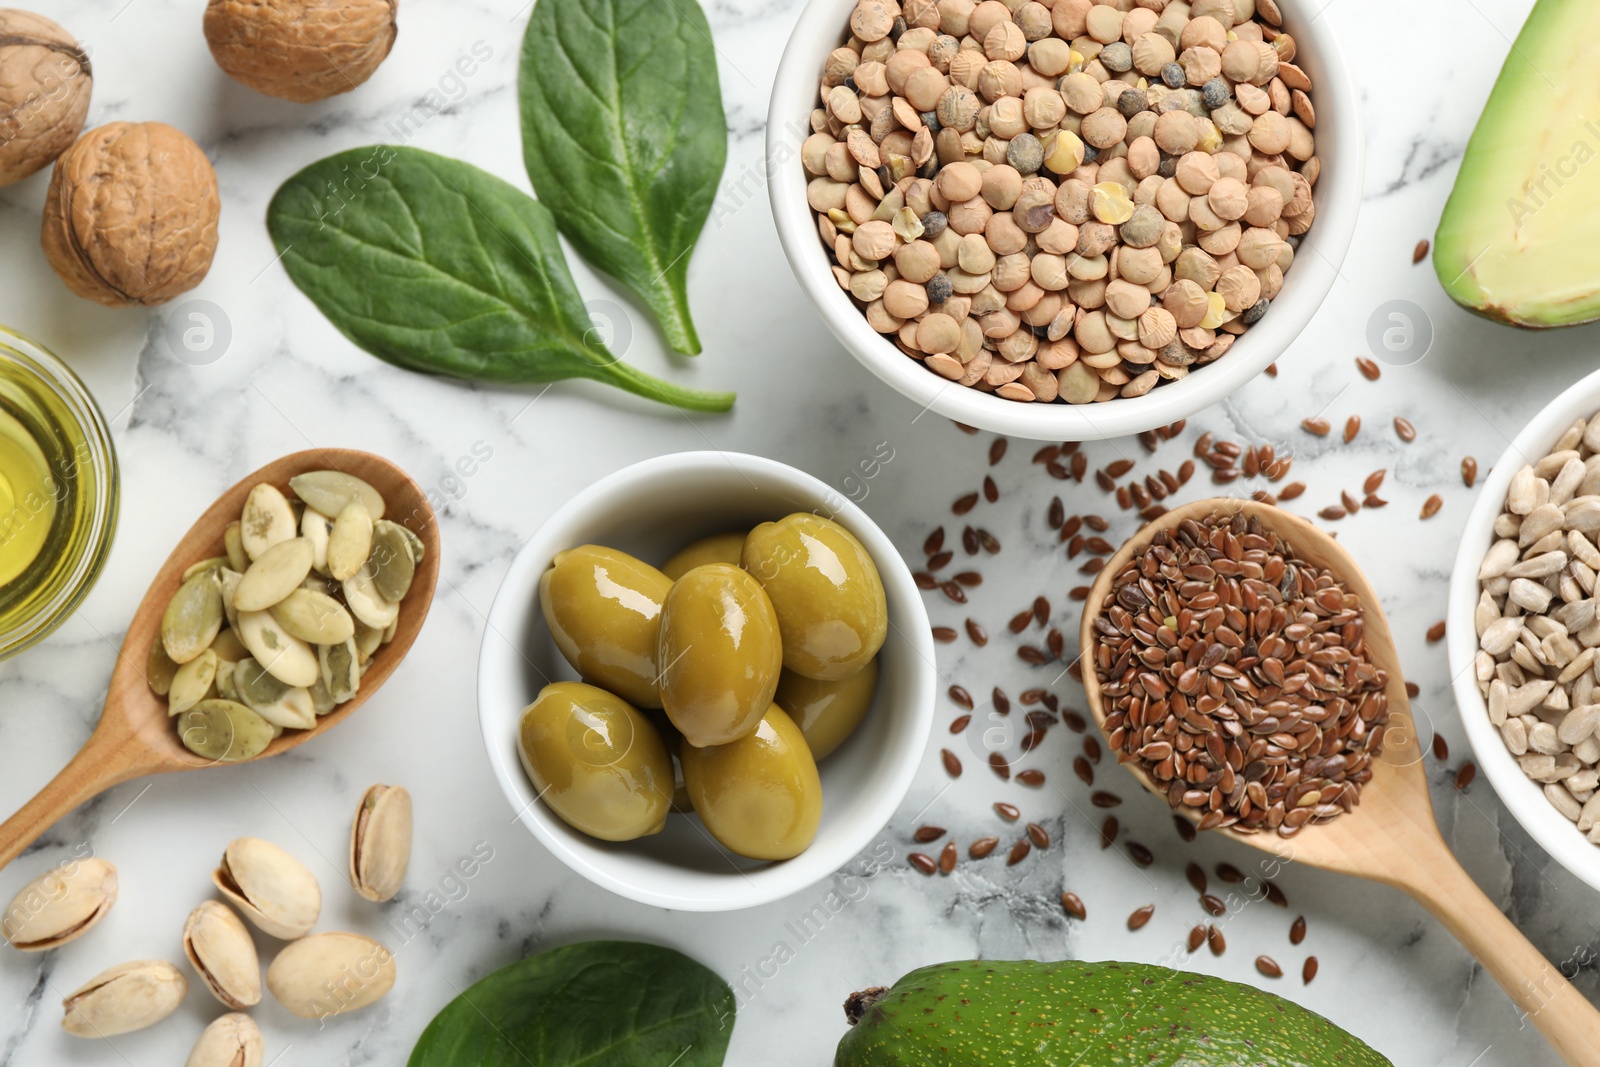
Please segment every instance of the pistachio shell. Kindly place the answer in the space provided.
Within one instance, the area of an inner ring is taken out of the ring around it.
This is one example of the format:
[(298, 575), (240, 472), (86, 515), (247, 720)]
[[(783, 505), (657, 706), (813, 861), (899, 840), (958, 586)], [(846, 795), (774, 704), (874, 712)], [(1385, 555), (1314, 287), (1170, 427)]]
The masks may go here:
[(345, 703), (359, 691), (360, 672), (360, 659), (356, 643), (353, 639), (340, 644), (319, 646), (318, 657), (323, 684), (336, 703)]
[(296, 537), (296, 523), (293, 511), (284, 495), (274, 486), (264, 483), (255, 486), (247, 497), (241, 518), (241, 542), (247, 556), (252, 560), (259, 559), (270, 547)]
[(74, 940), (96, 925), (116, 902), (118, 890), (117, 870), (113, 864), (96, 856), (60, 864), (27, 885), (14, 898), (0, 921), (0, 932), (15, 950), (30, 952), (50, 950)]
[(347, 505), (335, 519), (328, 546), (328, 568), (330, 576), (341, 582), (354, 576), (363, 566), (371, 553), (373, 538), (373, 520), (362, 503), (356, 501)]
[(215, 652), (219, 660), (231, 663), (237, 663), (249, 656), (248, 650), (244, 648), (236, 633), (230, 627), (222, 630), (211, 646), (211, 651)]
[(311, 541), (297, 537), (273, 546), (262, 554), (244, 574), (234, 593), (233, 602), (236, 610), (244, 612), (265, 610), (280, 602), (297, 589), (311, 572), (314, 554)]
[(63, 1000), (63, 1028), (71, 1035), (89, 1038), (106, 1038), (146, 1028), (170, 1016), (180, 1005), (187, 992), (187, 981), (177, 967), (165, 961), (137, 961), (119, 965), (101, 973)]
[(341, 643), (355, 634), (355, 622), (344, 606), (328, 594), (316, 589), (300, 587), (270, 609), (273, 618), (292, 636), (314, 645)]
[(194, 576), (211, 570), (215, 570), (229, 565), (229, 559), (224, 556), (205, 559), (193, 564), (184, 571), (181, 580), (185, 581)]
[(314, 508), (308, 506), (302, 516), (300, 527), (301, 537), (311, 542), (313, 549), (313, 571), (319, 574), (327, 574), (327, 552), (333, 520)]
[(241, 523), (237, 520), (229, 523), (224, 532), (224, 545), (229, 568), (241, 573), (248, 568), (250, 560), (243, 547), (241, 527)]
[(240, 612), (237, 630), (241, 641), (263, 668), (288, 686), (307, 687), (315, 681), (318, 673), (317, 657), (309, 644), (292, 636), (266, 611)]
[(399, 607), (381, 596), (369, 571), (363, 569), (343, 583), (344, 598), (352, 613), (358, 620), (381, 631), (397, 619)]
[(253, 940), (243, 922), (233, 910), (216, 901), (206, 901), (193, 910), (184, 926), (183, 945), (186, 956), (203, 983), (222, 1004), (236, 1011), (258, 1004), (262, 997), (261, 966)]
[(165, 697), (169, 692), (174, 677), (179, 667), (166, 652), (162, 638), (158, 633), (153, 639), (146, 666), (146, 679), (154, 695)]
[(398, 604), (407, 595), (415, 575), (416, 561), (412, 553), (411, 534), (402, 526), (388, 520), (380, 520), (374, 527), (372, 546), (368, 566), (372, 570), (376, 589), (385, 599)]
[(305, 1018), (324, 1018), (367, 1007), (385, 996), (394, 985), (396, 974), (394, 956), (382, 943), (356, 934), (333, 932), (314, 935), (294, 942), (280, 952), (267, 971), (267, 987), (286, 1010)]
[(247, 1014), (231, 1013), (216, 1019), (205, 1029), (186, 1061), (186, 1067), (262, 1067), (264, 1059), (264, 1042), (258, 1026)]
[(308, 472), (291, 478), (289, 484), (298, 497), (309, 506), (328, 516), (336, 516), (351, 502), (361, 502), (373, 520), (383, 518), (385, 505), (383, 498), (377, 490), (362, 479), (340, 471), (324, 470)]
[(178, 718), (179, 739), (189, 750), (202, 758), (219, 762), (243, 762), (254, 758), (267, 748), (276, 735), (268, 722), (242, 703), (219, 698), (203, 700)]
[(183, 582), (164, 612), (161, 627), (162, 640), (167, 654), (174, 662), (181, 665), (194, 659), (209, 647), (221, 628), (224, 617), (219, 570), (212, 569), (201, 573)]
[(168, 697), (169, 716), (181, 714), (205, 699), (212, 690), (220, 661), (213, 649), (208, 649), (198, 657), (181, 666), (172, 680)]
[(413, 833), (413, 812), (411, 795), (404, 787), (380, 785), (372, 787), (366, 792), (356, 814), (352, 829), (349, 874), (352, 885), (361, 896), (376, 903), (391, 900), (402, 888), (410, 857)]
[(321, 892), (315, 876), (288, 852), (267, 841), (245, 837), (230, 842), (213, 879), (220, 891), (244, 916), (266, 934), (288, 940), (303, 937), (315, 925), (321, 909)]

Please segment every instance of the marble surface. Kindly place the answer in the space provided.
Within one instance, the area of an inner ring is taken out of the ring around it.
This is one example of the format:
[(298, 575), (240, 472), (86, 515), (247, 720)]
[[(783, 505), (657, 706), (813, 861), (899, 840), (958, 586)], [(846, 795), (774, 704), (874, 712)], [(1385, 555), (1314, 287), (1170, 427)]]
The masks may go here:
[[(1167, 960), (1200, 913), (1182, 872), (1186, 862), (1249, 864), (1250, 855), (1222, 840), (1182, 845), (1162, 807), (1105, 764), (1097, 785), (1122, 792), (1123, 844), (1096, 848), (1098, 813), (1068, 768), (1078, 738), (1058, 728), (1034, 757), (1051, 777), (1042, 791), (999, 782), (974, 757), (953, 787), (937, 764), (953, 708), (941, 706), (925, 766), (896, 820), (839, 884), (843, 906), (817, 914), (826, 886), (760, 909), (724, 916), (668, 914), (599, 893), (558, 864), (519, 826), (490, 778), (475, 716), (474, 669), (486, 611), (514, 551), (558, 504), (598, 476), (662, 451), (741, 449), (783, 458), (856, 495), (908, 555), (985, 472), (989, 437), (969, 437), (885, 390), (831, 340), (784, 265), (761, 186), (763, 124), (770, 74), (799, 8), (795, 0), (710, 0), (731, 137), (726, 187), (691, 267), (692, 300), (707, 352), (694, 362), (668, 358), (648, 320), (574, 259), (574, 271), (633, 363), (683, 382), (741, 392), (734, 415), (693, 418), (584, 385), (505, 391), (427, 380), (386, 366), (347, 344), (287, 281), (261, 223), (270, 194), (294, 170), (337, 149), (395, 139), (469, 159), (522, 187), (514, 73), (527, 9), (519, 0), (406, 0), (396, 52), (361, 91), (309, 108), (268, 100), (231, 83), (213, 66), (200, 35), (198, 4), (176, 0), (35, 0), (92, 46), (97, 78), (91, 120), (162, 119), (190, 132), (216, 161), (225, 205), (217, 266), (194, 297), (222, 309), (232, 340), (209, 361), (176, 358), (165, 337), (180, 308), (111, 312), (73, 299), (49, 271), (36, 244), (44, 176), (0, 192), (0, 320), (55, 347), (85, 376), (113, 424), (124, 471), (124, 512), (111, 564), (85, 608), (46, 644), (0, 666), (0, 811), (16, 809), (68, 759), (92, 729), (126, 619), (159, 561), (213, 495), (262, 462), (309, 445), (361, 446), (393, 457), (439, 496), (445, 545), (442, 584), (424, 635), (390, 687), (329, 737), (271, 763), (126, 785), (73, 813), (0, 877), (0, 900), (49, 865), (89, 848), (121, 866), (122, 902), (94, 936), (44, 957), (0, 952), (0, 1066), (178, 1063), (216, 1005), (198, 990), (165, 1025), (99, 1046), (62, 1035), (59, 999), (98, 970), (127, 958), (178, 957), (179, 930), (227, 839), (246, 833), (276, 839), (310, 863), (329, 892), (323, 925), (386, 937), (397, 951), (401, 984), (379, 1008), (317, 1028), (267, 1004), (257, 1011), (277, 1064), (401, 1063), (430, 1016), (475, 979), (530, 952), (582, 938), (631, 936), (681, 946), (740, 989), (730, 1064), (821, 1065), (843, 1030), (842, 996), (927, 962), (975, 955)], [(1348, 262), (1317, 320), (1268, 377), (1191, 419), (1183, 438), (1150, 459), (1133, 440), (1092, 447), (1096, 466), (1125, 455), (1145, 469), (1176, 466), (1200, 431), (1293, 451), (1308, 513), (1384, 466), (1390, 508), (1338, 524), (1384, 596), (1423, 715), (1451, 744), (1448, 764), (1429, 763), (1440, 822), (1462, 862), (1535, 942), (1597, 996), (1595, 896), (1541, 852), (1511, 820), (1482, 779), (1463, 795), (1448, 784), (1467, 747), (1449, 693), (1445, 652), (1422, 635), (1444, 612), (1449, 561), (1472, 496), (1456, 475), (1463, 454), (1489, 465), (1528, 416), (1593, 365), (1593, 327), (1537, 336), (1491, 326), (1454, 308), (1411, 248), (1432, 231), (1472, 126), (1528, 0), (1314, 0), (1341, 35), (1363, 93), (1369, 147), (1364, 212)], [(1285, 993), (1352, 1030), (1400, 1064), (1553, 1064), (1558, 1061), (1466, 953), (1397, 892), (1292, 866), (1277, 875), (1291, 908), (1249, 903), (1227, 919), (1227, 955), (1198, 954), (1187, 965)], [(972, 516), (1005, 542), (968, 609), (930, 599), (936, 622), (978, 617), (994, 633), (1041, 589), (1060, 605), (1080, 578), (1043, 524), (1052, 483), (1017, 441), (994, 473), (1003, 498)], [(417, 848), (402, 901), (377, 910), (343, 890), (343, 852), (355, 798), (372, 781), (403, 782), (417, 797)], [(905, 863), (914, 826), (937, 822), (963, 843), (1000, 829), (988, 806), (1003, 798), (1049, 828), (1056, 842), (1012, 869), (998, 856), (930, 880)], [(1369, 383), (1356, 372), (1371, 316), (1397, 298), (1421, 307), (1433, 335), (1428, 357)], [(1003, 640), (940, 647), (939, 671), (978, 694), (1048, 682)], [(1297, 423), (1314, 412), (1365, 426), (1352, 444), (1306, 436)], [(1067, 886), (1087, 901), (1089, 922), (1065, 923), (1054, 898)], [(1066, 494), (1068, 512), (1116, 510), (1093, 486)], [(1137, 935), (1124, 930), (1125, 913), (1153, 901), (1157, 918)], [(1251, 965), (1259, 952), (1275, 956), (1292, 976), (1267, 981)], [(895, 457), (867, 481), (857, 469), (885, 441)], [(1156, 865), (1138, 869), (1123, 850), (1130, 838), (1154, 849)], [(1405, 447), (1388, 427), (1396, 414), (1412, 419), (1421, 436)], [(467, 79), (450, 72), (475, 47), (489, 55)], [(1438, 517), (1419, 524), (1417, 508), (1434, 491), (1446, 502)], [(473, 853), (490, 856), (469, 880), (451, 872)], [(1311, 986), (1296, 977), (1306, 952), (1322, 963)], [(1286, 938), (1297, 913), (1311, 930), (1298, 950)]]

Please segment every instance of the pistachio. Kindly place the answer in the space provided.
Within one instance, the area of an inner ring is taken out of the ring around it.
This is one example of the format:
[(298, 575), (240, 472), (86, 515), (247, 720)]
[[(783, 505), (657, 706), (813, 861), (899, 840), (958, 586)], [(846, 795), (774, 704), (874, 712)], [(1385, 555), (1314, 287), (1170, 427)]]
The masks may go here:
[(185, 581), (196, 575), (227, 566), (230, 562), (226, 556), (208, 558), (191, 565), (183, 573), (180, 580)]
[(401, 890), (409, 862), (413, 832), (412, 800), (408, 791), (402, 787), (379, 785), (368, 788), (357, 811), (352, 829), (349, 871), (350, 883), (362, 897), (375, 902), (389, 901)]
[(314, 560), (314, 548), (309, 540), (298, 537), (276, 544), (262, 554), (243, 575), (233, 596), (235, 609), (244, 612), (266, 610), (279, 603), (299, 587), (311, 572)]
[(218, 762), (244, 762), (261, 754), (276, 736), (271, 725), (247, 706), (230, 700), (218, 698), (201, 701), (178, 718), (179, 737), (185, 747), (202, 758)]
[(161, 636), (157, 634), (153, 639), (146, 666), (146, 680), (155, 695), (163, 697), (168, 695), (173, 680), (179, 667), (167, 653)]
[(224, 532), (224, 544), (229, 566), (232, 570), (243, 573), (248, 567), (250, 560), (243, 547), (241, 528), (241, 523), (236, 520), (229, 523)]
[(315, 925), (321, 909), (321, 893), (316, 878), (304, 865), (280, 847), (261, 839), (244, 837), (230, 843), (213, 878), (219, 890), (245, 917), (266, 934), (287, 940), (303, 937)]
[(284, 728), (309, 729), (315, 726), (315, 709), (309, 690), (304, 687), (290, 687), (267, 671), (254, 658), (246, 658), (234, 668), (233, 684), (242, 702), (272, 725)]
[(301, 519), (301, 537), (309, 541), (313, 548), (313, 571), (324, 576), (327, 572), (327, 551), (333, 523), (332, 519), (311, 507), (307, 507)]
[(247, 1014), (231, 1013), (216, 1019), (205, 1029), (186, 1061), (186, 1067), (262, 1067), (264, 1059), (264, 1043), (258, 1026)]
[(352, 639), (339, 644), (319, 646), (318, 655), (322, 684), (336, 703), (343, 703), (355, 696), (359, 689), (360, 673), (360, 658), (356, 642)]
[(254, 487), (247, 498), (241, 518), (241, 542), (246, 554), (252, 561), (257, 559), (271, 547), (295, 537), (296, 525), (293, 511), (284, 495), (274, 486), (263, 483)]
[(308, 587), (301, 587), (292, 592), (280, 602), (271, 607), (270, 612), (281, 627), (292, 636), (313, 645), (337, 644), (347, 640), (355, 634), (355, 622), (344, 606), (326, 592)]
[(366, 562), (372, 550), (374, 525), (371, 515), (361, 502), (356, 501), (347, 505), (335, 519), (328, 546), (328, 570), (331, 577), (342, 582), (354, 576)]
[(385, 505), (382, 495), (364, 480), (340, 471), (323, 470), (304, 473), (289, 479), (290, 487), (305, 504), (327, 516), (337, 516), (349, 503), (360, 502), (374, 521), (383, 517)]
[(209, 649), (216, 654), (221, 661), (231, 663), (238, 663), (249, 656), (248, 650), (246, 650), (235, 632), (230, 627), (222, 630)]
[(399, 524), (388, 520), (380, 520), (374, 527), (372, 543), (368, 566), (373, 572), (374, 583), (378, 591), (386, 600), (397, 603), (404, 599), (411, 586), (418, 561), (413, 554), (412, 539), (416, 537)]
[(174, 716), (189, 710), (212, 692), (220, 660), (214, 650), (208, 649), (198, 657), (181, 666), (173, 677), (168, 695), (169, 716)]
[(213, 568), (183, 582), (164, 612), (161, 627), (162, 640), (167, 654), (174, 662), (181, 665), (196, 658), (209, 647), (221, 628), (224, 616), (219, 570)]
[(243, 922), (233, 910), (216, 901), (206, 901), (193, 910), (186, 921), (183, 933), (183, 947), (187, 958), (204, 984), (222, 1004), (236, 1011), (258, 1004), (262, 997), (261, 966), (253, 940)]
[(177, 967), (167, 961), (137, 961), (119, 965), (101, 973), (63, 1000), (64, 1013), (63, 1028), (71, 1035), (89, 1038), (106, 1038), (146, 1028), (164, 1020), (179, 1007), (187, 992), (187, 981)]
[(274, 997), (292, 1013), (305, 1018), (325, 1018), (369, 1006), (387, 994), (395, 983), (396, 969), (392, 952), (379, 942), (356, 934), (333, 932), (304, 937), (283, 949), (268, 968), (266, 982)]
[(318, 669), (316, 655), (307, 643), (292, 636), (266, 611), (240, 612), (236, 629), (242, 642), (256, 660), (275, 677), (289, 686), (308, 687), (316, 680)]
[(28, 884), (15, 897), (0, 920), (0, 932), (16, 950), (30, 952), (50, 950), (78, 938), (99, 922), (115, 903), (118, 891), (117, 871), (112, 863), (96, 857), (61, 864)]
[(381, 631), (398, 617), (398, 604), (389, 601), (379, 593), (373, 575), (363, 568), (344, 582), (343, 587), (345, 601), (356, 619)]

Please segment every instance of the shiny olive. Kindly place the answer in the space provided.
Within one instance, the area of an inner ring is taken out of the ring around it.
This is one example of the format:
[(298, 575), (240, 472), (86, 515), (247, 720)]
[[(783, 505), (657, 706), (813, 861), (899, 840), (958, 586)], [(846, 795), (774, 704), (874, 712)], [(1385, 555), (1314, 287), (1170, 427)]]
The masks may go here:
[(672, 805), (675, 780), (671, 757), (660, 734), (642, 713), (612, 693), (581, 682), (560, 682), (545, 686), (521, 717), (520, 751), (524, 767), (541, 797), (566, 823), (591, 836), (608, 841), (625, 841), (660, 832)]
[(725, 563), (737, 566), (741, 564), (743, 548), (746, 536), (745, 531), (731, 531), (706, 537), (687, 546), (670, 558), (661, 568), (662, 572), (675, 581), (696, 567), (712, 563)]
[(586, 680), (612, 692), (637, 707), (661, 707), (657, 687), (658, 666), (656, 658), (663, 601), (673, 583), (660, 571), (625, 553), (595, 545), (586, 545), (559, 553), (540, 581), (540, 602), (548, 628), (562, 654)]
[(762, 524), (748, 534), (743, 555), (743, 567), (761, 582), (773, 603), (782, 636), (785, 666), (796, 673), (819, 680), (840, 680), (861, 671), (882, 647), (887, 631), (887, 605), (881, 578), (870, 554), (854, 536), (835, 522), (809, 513), (796, 513), (776, 522)]
[(782, 673), (774, 702), (786, 711), (802, 731), (815, 759), (820, 761), (837, 749), (858, 727), (872, 704), (878, 677), (878, 661), (875, 657), (863, 670), (842, 680), (830, 681), (811, 679), (787, 670)]
[(783, 661), (777, 617), (760, 583), (735, 565), (716, 563), (695, 568), (676, 582), (664, 601), (658, 658), (662, 666), (660, 692), (663, 709), (690, 745), (700, 747), (730, 743), (753, 732), (772, 703)]
[(775, 704), (769, 708), (755, 733), (731, 744), (698, 749), (685, 745), (680, 755), (685, 782), (694, 808), (712, 835), (729, 850), (746, 857), (765, 860), (789, 859), (804, 851), (815, 837), (822, 811), (822, 789), (815, 762), (798, 726)]

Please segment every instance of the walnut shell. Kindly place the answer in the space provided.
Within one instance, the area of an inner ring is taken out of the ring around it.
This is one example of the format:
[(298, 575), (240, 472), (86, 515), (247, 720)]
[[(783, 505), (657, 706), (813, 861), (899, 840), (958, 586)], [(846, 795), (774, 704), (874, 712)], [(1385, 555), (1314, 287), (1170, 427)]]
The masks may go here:
[(396, 36), (397, 0), (209, 0), (204, 18), (204, 32), (216, 62), (230, 77), (260, 93), (307, 104), (349, 91), (365, 82), (389, 54)]
[(220, 203), (216, 174), (201, 148), (181, 132), (162, 123), (113, 122), (87, 133), (57, 159), (47, 195), (41, 242), (51, 265), (73, 293), (108, 306), (159, 305), (196, 286), (209, 271), (217, 245)]
[(22, 10), (0, 8), (0, 185), (12, 184), (41, 170), (73, 143), (83, 129), (92, 91), (92, 71), (89, 57), (66, 30), (48, 18)]

